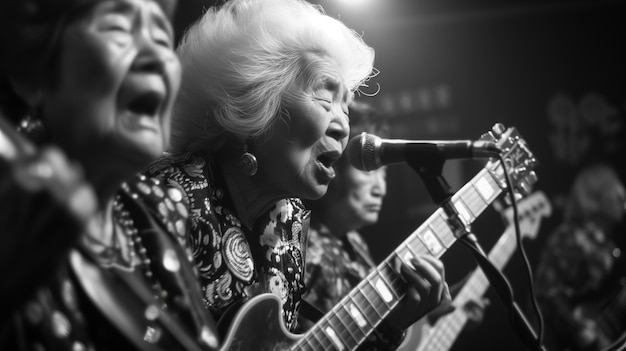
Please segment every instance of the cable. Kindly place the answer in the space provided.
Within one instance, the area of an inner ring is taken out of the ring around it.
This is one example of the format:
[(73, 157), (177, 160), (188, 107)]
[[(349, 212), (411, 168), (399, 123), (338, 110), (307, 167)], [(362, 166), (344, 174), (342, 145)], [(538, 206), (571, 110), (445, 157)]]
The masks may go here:
[(498, 154), (501, 166), (503, 167), (503, 172), (505, 176), (507, 186), (512, 205), (516, 239), (520, 253), (526, 268), (528, 283), (530, 291), (531, 303), (537, 318), (538, 324), (538, 335), (537, 337), (538, 345), (542, 344), (544, 329), (544, 323), (542, 315), (535, 296), (534, 288), (534, 284), (531, 267), (525, 250), (523, 244), (521, 236), (521, 231), (519, 223), (519, 217), (517, 203), (508, 170), (501, 154)]

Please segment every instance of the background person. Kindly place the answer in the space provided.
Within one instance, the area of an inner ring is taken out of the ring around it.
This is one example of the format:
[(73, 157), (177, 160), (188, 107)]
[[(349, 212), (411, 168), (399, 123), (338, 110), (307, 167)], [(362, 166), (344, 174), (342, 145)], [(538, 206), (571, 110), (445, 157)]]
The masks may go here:
[(541, 306), (546, 328), (546, 346), (552, 350), (599, 350), (607, 346), (621, 335), (626, 325), (626, 308), (619, 277), (614, 274), (621, 263), (621, 253), (615, 242), (616, 235), (622, 235), (614, 231), (616, 225), (624, 218), (626, 200), (626, 192), (623, 184), (613, 169), (605, 164), (591, 164), (582, 169), (576, 177), (571, 188), (563, 213), (563, 221), (550, 236), (543, 251), (535, 273), (537, 299)]
[[(191, 292), (201, 293), (197, 281), (185, 279), (185, 273), (193, 275), (193, 268), (179, 244), (155, 229), (148, 233), (138, 230), (128, 218), (130, 211), (143, 212), (134, 204), (128, 204), (129, 193), (115, 194), (121, 183), (163, 152), (169, 140), (170, 112), (180, 84), (180, 64), (173, 49), (173, 35), (170, 22), (176, 3), (172, 1), (134, 0), (61, 0), (57, 1), (9, 0), (0, 4), (1, 62), (1, 107), (6, 118), (2, 124), (2, 171), (0, 179), (3, 209), (0, 213), (0, 221), (3, 225), (0, 247), (3, 273), (0, 348), (10, 350), (99, 350), (167, 347), (180, 349), (182, 336), (164, 327), (158, 313), (170, 315), (186, 337), (202, 347), (201, 328), (210, 335), (212, 319), (202, 309), (200, 296), (194, 299)], [(25, 135), (20, 136), (12, 129), (18, 126)], [(166, 303), (169, 311), (159, 310)], [(157, 311), (148, 313), (150, 305)], [(175, 273), (172, 262), (178, 263)]]

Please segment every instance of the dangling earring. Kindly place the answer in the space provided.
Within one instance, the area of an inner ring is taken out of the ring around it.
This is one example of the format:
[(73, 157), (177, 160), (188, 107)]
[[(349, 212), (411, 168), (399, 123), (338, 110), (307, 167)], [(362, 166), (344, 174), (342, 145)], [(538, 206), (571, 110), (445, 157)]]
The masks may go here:
[(258, 162), (255, 156), (247, 151), (247, 144), (244, 144), (243, 151), (243, 153), (241, 157), (241, 164), (246, 175), (252, 176), (256, 174), (258, 169)]
[(28, 137), (32, 142), (39, 145), (43, 143), (45, 139), (45, 131), (44, 126), (41, 120), (36, 118), (32, 114), (28, 114), (20, 121), (17, 127), (17, 131)]

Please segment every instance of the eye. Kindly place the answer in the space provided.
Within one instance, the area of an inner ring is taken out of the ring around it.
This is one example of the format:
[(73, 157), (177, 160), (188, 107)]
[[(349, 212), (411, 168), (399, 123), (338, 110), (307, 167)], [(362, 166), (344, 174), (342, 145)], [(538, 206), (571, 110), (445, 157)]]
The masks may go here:
[(324, 104), (330, 104), (333, 102), (329, 99), (328, 99), (320, 97), (315, 97), (315, 100)]
[(125, 46), (131, 41), (132, 23), (128, 18), (120, 14), (109, 14), (102, 17), (102, 19), (99, 23), (98, 27), (100, 32), (109, 37), (111, 41), (117, 45), (121, 46)]
[(159, 28), (153, 31), (153, 38), (156, 43), (160, 45), (168, 48), (172, 48), (173, 46), (173, 39), (171, 35), (167, 31), (160, 28)]
[(99, 27), (101, 30), (109, 32), (122, 32), (129, 33), (132, 29), (132, 24), (130, 20), (126, 17), (122, 15), (118, 14), (108, 14), (103, 17)]
[(332, 95), (327, 92), (325, 93), (322, 91), (318, 91), (314, 93), (313, 99), (318, 102), (329, 112), (332, 108), (333, 99), (332, 101)]

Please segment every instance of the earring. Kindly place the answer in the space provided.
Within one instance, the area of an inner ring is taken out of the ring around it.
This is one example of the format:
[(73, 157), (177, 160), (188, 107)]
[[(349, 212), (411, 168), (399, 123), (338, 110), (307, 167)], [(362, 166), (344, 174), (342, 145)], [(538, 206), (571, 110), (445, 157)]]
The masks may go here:
[(42, 121), (33, 117), (30, 114), (21, 119), (17, 127), (17, 131), (28, 137), (29, 139), (37, 144), (39, 144), (43, 142), (45, 138), (45, 130)]
[(241, 157), (241, 164), (246, 175), (252, 176), (256, 174), (258, 169), (258, 162), (255, 156), (247, 151), (247, 144), (244, 144), (243, 151), (243, 153)]

